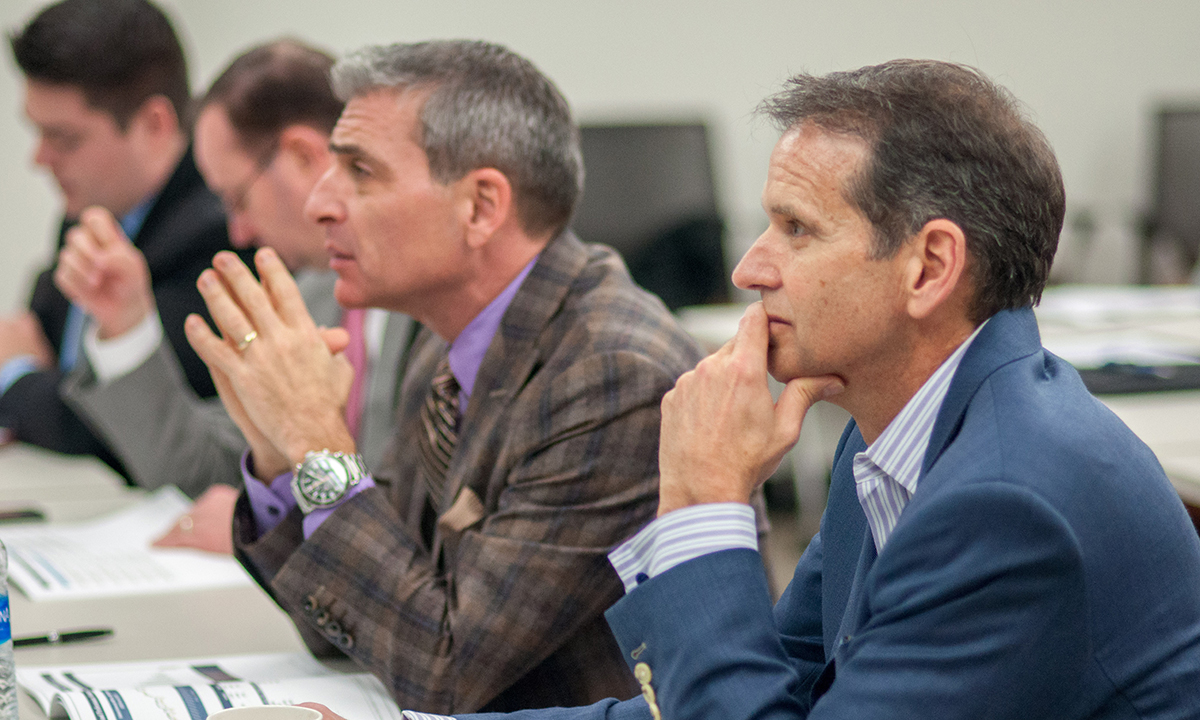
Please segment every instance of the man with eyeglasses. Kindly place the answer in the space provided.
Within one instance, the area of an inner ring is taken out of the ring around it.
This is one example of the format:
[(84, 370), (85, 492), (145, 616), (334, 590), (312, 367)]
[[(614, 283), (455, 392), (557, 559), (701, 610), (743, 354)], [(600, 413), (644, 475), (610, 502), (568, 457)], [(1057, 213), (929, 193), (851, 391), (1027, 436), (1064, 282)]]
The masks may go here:
[[(345, 414), (369, 462), (378, 462), (391, 431), (397, 373), (413, 329), (409, 317), (380, 310), (342, 311), (333, 296), (336, 275), (329, 269), (322, 228), (304, 217), (303, 206), (313, 186), (332, 162), (327, 142), (344, 104), (334, 96), (327, 79), (333, 57), (295, 41), (280, 40), (253, 48), (231, 62), (200, 101), (195, 131), (195, 156), (201, 174), (225, 206), (230, 240), (238, 248), (272, 247), (296, 275), (306, 304), (319, 326), (343, 326), (356, 342), (345, 353), (356, 367), (356, 388)], [(83, 226), (88, 229), (62, 252), (58, 282), (66, 294), (104, 318), (133, 312), (148, 330), (128, 332), (137, 362), (119, 376), (98, 379), (95, 373), (74, 373), (64, 387), (64, 397), (106, 437), (141, 486), (152, 487), (172, 482), (199, 500), (161, 543), (230, 552), (230, 526), (237, 485), (241, 484), (239, 461), (247, 443), (218, 402), (201, 403), (180, 379), (176, 355), (160, 342), (150, 289), (138, 269), (143, 263), (138, 251), (118, 233), (113, 221), (85, 213)], [(92, 274), (103, 274), (108, 282), (90, 285), (80, 280)]]
[[(190, 156), (185, 114), (190, 100), (186, 62), (174, 29), (160, 9), (143, 0), (67, 0), (42, 9), (24, 28), (9, 37), (14, 58), (25, 78), (24, 111), (39, 136), (33, 161), (50, 172), (61, 191), (65, 212), (58, 242), (62, 247), (84, 209), (97, 205), (146, 256), (145, 276), (163, 320), (164, 336), (178, 356), (184, 379), (198, 396), (214, 395), (212, 379), (183, 336), (183, 317), (205, 309), (194, 282), (213, 254), (229, 245), (219, 201), (206, 188)], [(129, 316), (119, 316), (102, 328), (83, 306), (71, 303), (52, 283), (53, 267), (38, 276), (29, 309), (0, 321), (0, 435), (62, 452), (96, 455), (121, 472), (128, 472), (110, 449), (60, 397), (62, 378), (80, 366), (91, 348), (128, 329)]]

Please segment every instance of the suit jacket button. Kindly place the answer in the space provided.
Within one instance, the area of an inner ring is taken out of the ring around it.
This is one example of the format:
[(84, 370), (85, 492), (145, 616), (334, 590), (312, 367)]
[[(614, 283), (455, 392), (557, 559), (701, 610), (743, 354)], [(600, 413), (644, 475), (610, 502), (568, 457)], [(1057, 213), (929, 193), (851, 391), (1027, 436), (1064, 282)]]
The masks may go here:
[(652, 680), (652, 672), (648, 664), (644, 662), (640, 662), (635, 665), (634, 671), (635, 677), (642, 686), (646, 685)]
[(304, 599), (303, 609), (306, 613), (311, 614), (317, 609), (317, 602), (314, 596), (310, 595)]
[(330, 620), (325, 627), (325, 632), (330, 636), (335, 638), (340, 635), (342, 631), (339, 623), (335, 620)]
[(348, 633), (342, 633), (336, 640), (336, 645), (340, 648), (345, 651), (351, 650), (354, 646), (354, 638)]
[(315, 615), (314, 620), (317, 625), (323, 628), (330, 619), (329, 613), (325, 610), (321, 610)]

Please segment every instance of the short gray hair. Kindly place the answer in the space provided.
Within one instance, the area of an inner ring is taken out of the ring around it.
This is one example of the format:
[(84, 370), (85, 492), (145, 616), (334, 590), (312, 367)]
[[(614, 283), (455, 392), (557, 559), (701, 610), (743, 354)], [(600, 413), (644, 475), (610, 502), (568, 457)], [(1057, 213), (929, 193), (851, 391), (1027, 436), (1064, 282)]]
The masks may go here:
[(518, 216), (526, 232), (560, 231), (569, 221), (582, 190), (584, 173), (578, 131), (567, 103), (555, 86), (532, 63), (498, 44), (458, 40), (366, 47), (339, 60), (330, 72), (334, 91), (343, 102), (379, 89), (428, 88), (430, 93), (421, 110), (421, 142), (435, 180), (446, 185), (475, 169), (490, 166), (504, 173), (513, 186)]

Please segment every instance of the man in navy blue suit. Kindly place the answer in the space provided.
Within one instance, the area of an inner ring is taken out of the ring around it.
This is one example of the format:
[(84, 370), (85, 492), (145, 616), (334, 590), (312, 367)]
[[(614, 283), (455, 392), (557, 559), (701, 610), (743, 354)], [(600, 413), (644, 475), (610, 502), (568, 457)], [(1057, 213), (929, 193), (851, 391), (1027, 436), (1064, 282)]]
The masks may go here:
[[(607, 617), (645, 695), (632, 701), (537, 713), (535, 718), (849, 718), (1179, 718), (1200, 716), (1200, 542), (1153, 454), (1087, 391), (1072, 367), (1042, 349), (1031, 306), (1040, 298), (1062, 225), (1065, 198), (1054, 152), (1009, 94), (970, 68), (931, 61), (898, 61), (823, 77), (797, 76), (763, 108), (784, 130), (771, 159), (762, 201), (771, 224), (734, 271), (735, 284), (762, 294), (745, 315), (734, 340), (682, 378), (663, 401), (659, 518), (609, 556), (628, 591)], [(796, 439), (805, 410), (820, 398), (838, 403), (854, 417), (839, 443), (825, 518), (779, 603), (771, 605), (747, 499)], [(787, 384), (777, 403), (768, 392), (767, 373)]]

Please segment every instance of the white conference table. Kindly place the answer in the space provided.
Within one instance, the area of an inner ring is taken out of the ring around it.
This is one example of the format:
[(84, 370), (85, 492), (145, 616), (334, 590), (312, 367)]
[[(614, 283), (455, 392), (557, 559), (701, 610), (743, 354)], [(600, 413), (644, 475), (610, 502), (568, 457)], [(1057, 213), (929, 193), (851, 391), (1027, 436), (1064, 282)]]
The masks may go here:
[[(304, 651), (304, 647), (290, 620), (258, 586), (87, 600), (50, 600), (31, 602), (17, 589), (9, 588), (13, 635), (39, 635), (48, 631), (84, 627), (113, 627), (113, 637), (62, 645), (16, 648), (15, 661), (20, 666), (161, 659), (259, 653)], [(48, 521), (66, 522), (85, 519), (116, 510), (140, 496), (104, 465), (90, 458), (68, 458), (19, 444), (0, 447), (0, 510), (36, 506), (46, 513)], [(42, 720), (44, 713), (25, 693), (20, 693), (20, 717), (24, 720)]]
[[(1200, 358), (1200, 287), (1059, 286), (1048, 289), (1036, 311), (1043, 342), (1047, 348), (1071, 361), (1083, 362), (1106, 354), (1153, 358), (1163, 354)], [(1184, 502), (1200, 511), (1200, 390), (1099, 396), (1156, 454)], [(799, 441), (790, 455), (799, 503), (798, 524), (805, 540), (816, 532), (827, 495), (827, 480), (836, 443), (849, 415), (828, 403), (817, 403), (806, 418)], [(719, 347), (734, 335), (745, 304), (683, 308), (679, 314), (683, 327), (711, 351)]]

